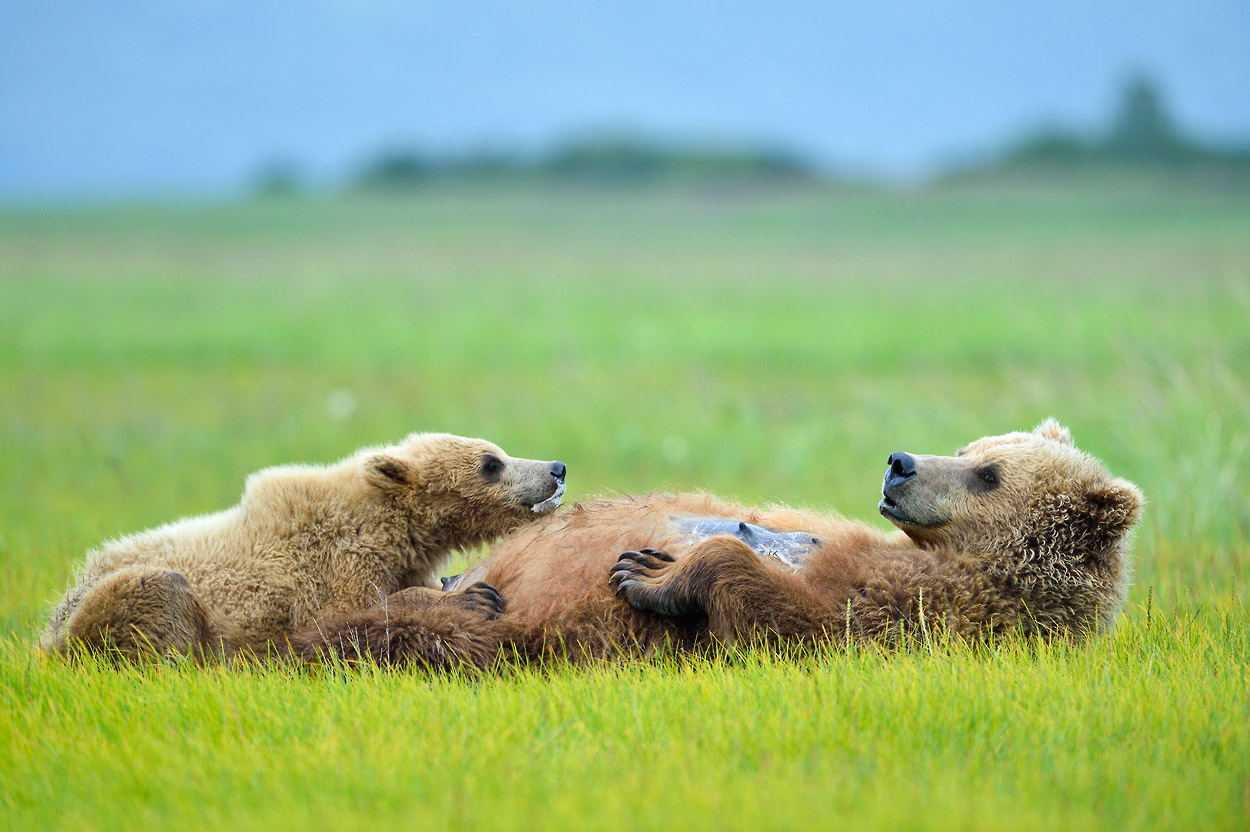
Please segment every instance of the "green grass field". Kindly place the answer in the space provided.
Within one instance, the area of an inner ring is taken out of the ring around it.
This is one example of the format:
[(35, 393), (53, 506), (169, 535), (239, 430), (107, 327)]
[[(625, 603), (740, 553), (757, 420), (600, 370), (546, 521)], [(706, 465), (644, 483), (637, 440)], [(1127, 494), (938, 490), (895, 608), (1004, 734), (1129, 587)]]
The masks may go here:
[[(445, 192), (408, 199), (0, 212), (0, 628), (0, 824), (11, 829), (257, 828), (559, 828), (1246, 829), (1250, 816), (1250, 196), (1244, 193), (1039, 191), (919, 193)], [(102, 539), (235, 502), (247, 473), (278, 462), (328, 461), (420, 428), (486, 436), (514, 454), (567, 461), (571, 496), (697, 487), (747, 499), (833, 508), (884, 526), (875, 509), (887, 454), (897, 449), (947, 454), (976, 436), (1030, 427), (1050, 414), (1069, 424), (1079, 444), (1140, 485), (1150, 501), (1137, 541), (1133, 598), (1116, 631), (1086, 647), (968, 649), (936, 644), (889, 655), (865, 648), (780, 659), (756, 656), (511, 672), (481, 681), (369, 669), (354, 673), (168, 666), (139, 668), (68, 667), (34, 654), (34, 629), (83, 552)]]

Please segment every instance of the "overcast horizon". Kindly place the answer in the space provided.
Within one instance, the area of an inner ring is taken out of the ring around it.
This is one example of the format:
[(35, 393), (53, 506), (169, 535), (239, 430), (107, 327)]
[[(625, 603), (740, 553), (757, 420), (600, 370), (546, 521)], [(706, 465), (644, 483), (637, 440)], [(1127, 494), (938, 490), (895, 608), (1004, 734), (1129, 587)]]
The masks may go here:
[(489, 148), (534, 153), (586, 132), (611, 130), (668, 140), (751, 143), (791, 150), (827, 170), (904, 180), (924, 176), (947, 162), (993, 151), (1043, 125), (1063, 126), (1092, 133), (1106, 127), (1124, 81), (1138, 72), (1155, 79), (1177, 124), (1196, 140), (1225, 145), (1250, 141), (1250, 3), (1227, 0), (1087, 4), (1065, 0), (1040, 8), (1003, 8), (986, 0), (839, 9), (801, 3), (772, 3), (766, 11), (710, 3), (458, 4), (453, 8), (411, 8), (391, 2), (279, 2), (258, 7), (235, 0), (200, 0), (171, 8), (154, 0), (104, 8), (82, 0), (9, 0), (0, 7), (0, 199), (74, 199), (166, 193), (225, 194), (247, 188), (260, 165), (288, 159), (312, 181), (332, 184), (382, 148), (404, 146), (444, 155)]

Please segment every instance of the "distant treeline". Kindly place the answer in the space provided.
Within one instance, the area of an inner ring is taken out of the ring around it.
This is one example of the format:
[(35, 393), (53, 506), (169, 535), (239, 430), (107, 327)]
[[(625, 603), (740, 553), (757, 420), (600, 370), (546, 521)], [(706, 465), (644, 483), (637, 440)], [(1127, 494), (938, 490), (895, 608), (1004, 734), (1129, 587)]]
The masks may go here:
[[(677, 144), (644, 138), (615, 136), (585, 138), (540, 155), (490, 151), (451, 156), (425, 153), (409, 148), (394, 148), (372, 155), (346, 182), (347, 190), (404, 192), (438, 184), (527, 182), (531, 183), (644, 186), (665, 184), (734, 185), (804, 184), (830, 180), (833, 176), (796, 152), (745, 145)], [(1020, 173), (1059, 177), (1080, 176), (1094, 170), (1169, 171), (1199, 171), (1225, 181), (1250, 182), (1250, 147), (1219, 150), (1189, 138), (1173, 121), (1155, 84), (1140, 76), (1126, 84), (1108, 129), (1098, 135), (1060, 129), (1039, 130), (1000, 153), (949, 171), (942, 179), (989, 178)], [(278, 194), (300, 191), (303, 184), (297, 166), (277, 161), (262, 168), (256, 182), (261, 193)]]
[(974, 166), (973, 171), (1031, 168), (1040, 168), (1081, 170), (1096, 167), (1124, 167), (1161, 169), (1220, 168), (1250, 172), (1250, 146), (1239, 148), (1216, 148), (1201, 143), (1188, 136), (1176, 124), (1169, 113), (1158, 88), (1147, 78), (1139, 77), (1130, 81), (1124, 89), (1116, 112), (1107, 130), (1100, 135), (1087, 136), (1075, 131), (1056, 129), (1040, 131), (1009, 148), (995, 164)]
[(427, 156), (412, 150), (390, 150), (371, 159), (354, 179), (351, 187), (364, 190), (406, 189), (434, 183), (513, 180), (595, 184), (724, 183), (802, 182), (815, 179), (818, 175), (808, 161), (788, 152), (764, 149), (726, 149), (703, 147), (675, 147), (641, 139), (613, 138), (578, 141), (535, 159), (487, 151), (458, 157)]

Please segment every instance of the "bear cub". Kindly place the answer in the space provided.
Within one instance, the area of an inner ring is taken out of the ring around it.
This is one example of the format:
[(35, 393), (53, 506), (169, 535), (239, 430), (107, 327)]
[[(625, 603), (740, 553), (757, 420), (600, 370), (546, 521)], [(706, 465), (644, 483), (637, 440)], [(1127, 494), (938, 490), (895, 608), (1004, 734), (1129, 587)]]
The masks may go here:
[(291, 465), (265, 469), (249, 477), (240, 504), (215, 514), (188, 518), (109, 542), (88, 553), (73, 586), (55, 608), (40, 641), (45, 651), (63, 653), (73, 645), (114, 650), (126, 657), (173, 654), (230, 656), (282, 647), (291, 633), (314, 625), (326, 614), (366, 607), (402, 589), (413, 604), (493, 618), (502, 606), (494, 589), (477, 583), (453, 593), (441, 593), (437, 573), (453, 550), (480, 545), (557, 509), (564, 492), (565, 463), (512, 458), (491, 442), (444, 434), (416, 433), (394, 446), (367, 448), (329, 466)]

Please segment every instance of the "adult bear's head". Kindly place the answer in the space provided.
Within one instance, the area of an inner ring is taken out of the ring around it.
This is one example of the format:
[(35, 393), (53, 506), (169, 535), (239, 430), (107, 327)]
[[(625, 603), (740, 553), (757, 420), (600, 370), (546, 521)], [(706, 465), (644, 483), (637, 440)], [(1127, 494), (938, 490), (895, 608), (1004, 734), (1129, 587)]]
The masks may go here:
[(362, 452), (357, 470), (369, 488), (382, 499), (412, 514), (418, 525), (424, 524), (431, 532), (448, 534), (456, 538), (456, 546), (472, 545), (510, 531), (525, 522), (556, 510), (565, 491), (566, 464), (556, 461), (541, 461), (511, 457), (491, 442), (446, 434), (418, 433), (391, 447)]
[(1140, 517), (1144, 497), (1132, 482), (1111, 476), (1103, 464), (1075, 447), (1068, 430), (1050, 418), (1031, 432), (1019, 432), (976, 440), (951, 457), (892, 453), (884, 480), (880, 512), (920, 545), (999, 554), (1028, 551), (1081, 559), (1101, 559), (1117, 552)]

